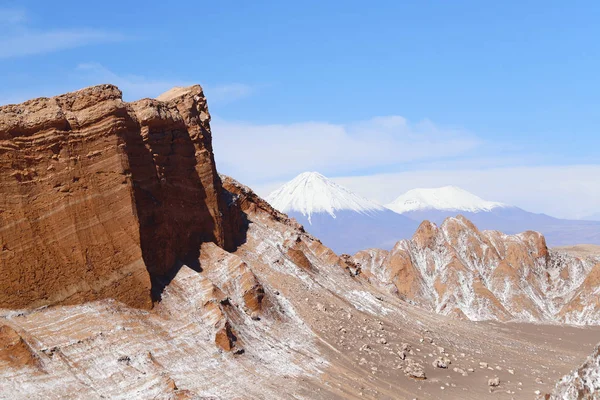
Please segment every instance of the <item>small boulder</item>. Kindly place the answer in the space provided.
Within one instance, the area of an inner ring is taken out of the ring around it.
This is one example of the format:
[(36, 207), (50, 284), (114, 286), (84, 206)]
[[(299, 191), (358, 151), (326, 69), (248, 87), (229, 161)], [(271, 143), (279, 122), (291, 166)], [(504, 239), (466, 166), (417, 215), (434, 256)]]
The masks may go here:
[(422, 379), (426, 379), (425, 371), (421, 365), (415, 362), (409, 362), (407, 366), (404, 369), (405, 374), (410, 377), (412, 378), (421, 380)]
[(446, 357), (438, 357), (435, 361), (434, 359), (433, 365), (434, 367), (441, 368), (445, 369), (448, 368), (448, 365), (451, 364), (451, 360)]
[(500, 384), (500, 379), (497, 377), (496, 377), (488, 380), (488, 386), (495, 387), (499, 386)]

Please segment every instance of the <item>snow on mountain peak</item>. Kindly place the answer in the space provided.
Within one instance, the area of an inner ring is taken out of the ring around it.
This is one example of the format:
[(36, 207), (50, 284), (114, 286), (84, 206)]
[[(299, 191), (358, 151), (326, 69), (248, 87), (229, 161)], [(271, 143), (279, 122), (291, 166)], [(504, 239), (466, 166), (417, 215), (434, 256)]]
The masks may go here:
[(502, 203), (487, 201), (465, 190), (455, 186), (445, 186), (438, 188), (423, 188), (413, 189), (408, 191), (386, 206), (394, 211), (401, 213), (411, 211), (436, 209), (435, 210), (457, 211), (474, 212), (489, 211), (495, 208), (508, 206)]
[(363, 213), (385, 210), (385, 207), (358, 195), (330, 180), (318, 172), (304, 172), (269, 195), (266, 199), (273, 207), (282, 212), (286, 213), (294, 211), (299, 212), (308, 217), (310, 223), (311, 214), (325, 212), (335, 218), (335, 211), (348, 210)]

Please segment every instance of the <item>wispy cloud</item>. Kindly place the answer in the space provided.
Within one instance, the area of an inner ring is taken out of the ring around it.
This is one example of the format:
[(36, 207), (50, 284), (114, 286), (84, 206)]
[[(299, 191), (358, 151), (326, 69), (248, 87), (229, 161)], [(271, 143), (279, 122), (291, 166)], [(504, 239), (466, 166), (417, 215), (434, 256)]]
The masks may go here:
[[(116, 85), (122, 90), (124, 99), (129, 102), (145, 98), (153, 98), (170, 89), (177, 86), (190, 86), (199, 82), (174, 79), (158, 79), (129, 73), (123, 74), (117, 73), (101, 64), (95, 62), (79, 63), (73, 71), (69, 72), (68, 77), (62, 78), (63, 84), (54, 84), (50, 86), (29, 88), (13, 93), (0, 93), (0, 105), (19, 103), (35, 97), (46, 96), (48, 97), (94, 85), (108, 83)], [(252, 95), (255, 91), (251, 85), (237, 84), (209, 85), (204, 86), (210, 105), (228, 103)], [(56, 77), (56, 82), (60, 82), (60, 77)]]
[(143, 98), (153, 98), (170, 89), (175, 86), (189, 86), (194, 83), (176, 80), (163, 80), (151, 79), (143, 76), (131, 74), (118, 74), (98, 63), (82, 63), (77, 66), (76, 71), (82, 74), (81, 80), (86, 82), (86, 86), (104, 83), (110, 83), (119, 87), (123, 92), (125, 100), (137, 100)]
[(48, 30), (31, 28), (28, 23), (28, 19), (26, 11), (22, 9), (0, 9), (0, 59), (22, 57), (48, 53), (85, 46), (102, 43), (121, 41), (127, 39), (122, 33), (85, 28), (72, 28)]
[(22, 23), (27, 20), (27, 12), (23, 9), (18, 9), (0, 8), (0, 26), (11, 25)]
[(204, 89), (211, 104), (221, 104), (228, 103), (251, 96), (255, 91), (255, 87), (246, 84), (238, 83), (230, 83), (232, 84), (214, 85), (205, 86)]
[(507, 144), (489, 142), (462, 130), (443, 127), (430, 121), (413, 123), (400, 116), (387, 116), (346, 124), (315, 122), (264, 125), (220, 120), (215, 118), (212, 124), (214, 149), (218, 169), (249, 185), (260, 195), (264, 197), (300, 172), (316, 170), (365, 197), (386, 204), (410, 189), (456, 185), (487, 199), (514, 205), (533, 212), (541, 212), (564, 218), (578, 218), (598, 212), (600, 201), (600, 165), (596, 163), (575, 165), (553, 165), (557, 161), (542, 154), (527, 152)]
[[(188, 86), (199, 83), (182, 80), (168, 80), (154, 79), (139, 75), (131, 74), (119, 74), (98, 63), (82, 63), (77, 66), (76, 71), (82, 74), (81, 78), (88, 85), (104, 83), (110, 83), (118, 86), (123, 92), (125, 100), (135, 100), (148, 97), (153, 98), (170, 89), (176, 86)], [(204, 88), (210, 105), (228, 103), (251, 95), (254, 91), (253, 87), (249, 85), (237, 83), (232, 84), (216, 85), (205, 85)]]
[(335, 124), (323, 122), (311, 122), (264, 125), (213, 119), (213, 140), (219, 169), (247, 183), (263, 183), (308, 170), (317, 170), (327, 174), (336, 174), (387, 167), (409, 162), (441, 159), (462, 155), (477, 148), (480, 143), (479, 139), (462, 130), (440, 127), (430, 121), (412, 123), (400, 116), (385, 116), (348, 124)]
[(22, 32), (18, 34), (0, 39), (0, 58), (6, 58), (19, 57), (49, 53), (84, 46), (101, 43), (120, 41), (124, 39), (123, 35), (116, 33), (112, 33), (95, 30), (85, 30), (32, 31)]

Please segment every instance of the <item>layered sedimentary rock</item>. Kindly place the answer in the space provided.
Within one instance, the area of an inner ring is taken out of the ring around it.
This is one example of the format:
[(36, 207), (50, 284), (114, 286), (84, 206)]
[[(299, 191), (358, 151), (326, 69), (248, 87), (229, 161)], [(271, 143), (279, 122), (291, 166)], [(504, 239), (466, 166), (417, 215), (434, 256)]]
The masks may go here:
[(449, 218), (439, 227), (427, 221), (423, 222), (412, 239), (398, 242), (392, 251), (373, 249), (359, 252), (351, 259), (361, 267), (362, 278), (397, 295), (406, 300), (440, 313), (475, 320), (495, 319), (499, 320), (548, 321), (561, 321), (576, 324), (600, 324), (598, 296), (598, 266), (593, 266), (599, 261), (598, 257), (576, 257), (565, 252), (548, 250), (543, 235), (531, 231), (516, 235), (506, 235), (496, 231), (480, 231), (466, 218), (460, 216), (456, 218)]
[(231, 248), (233, 227), (228, 220), (229, 232), (225, 232), (223, 215), (228, 213), (213, 158), (208, 108), (201, 87), (180, 88), (164, 94), (159, 100), (146, 99), (131, 103), (123, 102), (118, 87), (101, 85), (52, 98), (41, 98), (18, 105), (0, 107), (0, 252), (0, 307), (20, 308), (52, 304), (70, 304), (110, 297), (136, 307), (150, 308), (152, 299), (150, 289), (160, 292), (162, 279), (179, 263), (197, 264), (201, 243), (209, 241)]

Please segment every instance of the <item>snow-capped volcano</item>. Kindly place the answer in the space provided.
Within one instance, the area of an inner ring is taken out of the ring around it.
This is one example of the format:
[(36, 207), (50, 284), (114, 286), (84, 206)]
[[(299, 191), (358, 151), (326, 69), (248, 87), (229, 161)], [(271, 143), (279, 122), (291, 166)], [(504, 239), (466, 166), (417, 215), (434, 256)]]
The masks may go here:
[(418, 222), (425, 220), (440, 224), (448, 217), (454, 217), (459, 214), (463, 215), (482, 229), (491, 230), (497, 230), (510, 234), (531, 230), (543, 233), (549, 245), (554, 246), (582, 243), (600, 243), (600, 223), (592, 221), (576, 221), (557, 219), (544, 214), (538, 214), (529, 212), (517, 207), (498, 202), (484, 200), (476, 195), (455, 186), (445, 186), (445, 187), (425, 189), (414, 189), (404, 193), (386, 207)]
[(388, 249), (392, 248), (398, 240), (411, 237), (418, 225), (414, 220), (399, 214), (375, 202), (362, 197), (339, 185), (317, 172), (304, 172), (269, 195), (266, 199), (273, 207), (293, 217), (304, 226), (306, 230), (320, 239), (326, 245), (338, 253), (354, 253), (360, 250), (374, 247)]
[(487, 201), (465, 190), (455, 186), (446, 186), (438, 188), (416, 189), (410, 190), (397, 198), (391, 203), (385, 206), (399, 213), (403, 213), (411, 211), (424, 210), (463, 211), (470, 212), (484, 212), (501, 207), (508, 207), (507, 205), (497, 202)]
[(269, 195), (266, 200), (275, 208), (283, 213), (298, 212), (307, 217), (310, 223), (312, 214), (325, 212), (335, 218), (337, 211), (348, 210), (360, 213), (371, 213), (375, 211), (383, 211), (384, 207), (372, 201), (358, 195), (330, 180), (318, 172), (304, 172)]

